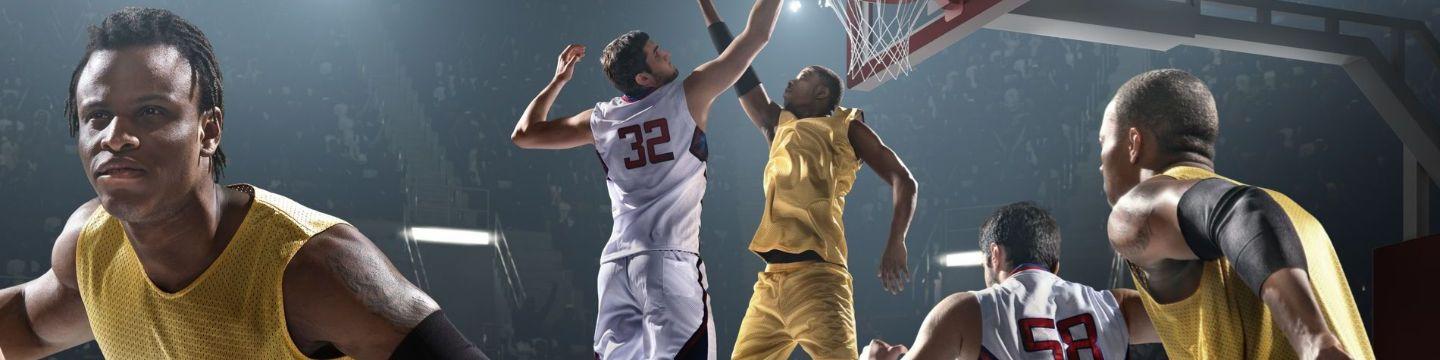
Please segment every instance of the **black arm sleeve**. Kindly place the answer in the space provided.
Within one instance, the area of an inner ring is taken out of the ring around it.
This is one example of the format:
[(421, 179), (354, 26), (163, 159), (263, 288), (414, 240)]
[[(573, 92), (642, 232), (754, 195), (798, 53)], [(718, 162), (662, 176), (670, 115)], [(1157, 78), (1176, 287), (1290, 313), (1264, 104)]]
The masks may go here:
[[(724, 22), (717, 22), (708, 27), (712, 42), (716, 48), (718, 53), (723, 53), (729, 46), (733, 40), (733, 35)], [(754, 71), (753, 66), (747, 68), (740, 78), (735, 82), (734, 88), (738, 96), (743, 96), (750, 91), (760, 85), (760, 81)]]
[(1197, 183), (1182, 195), (1177, 211), (1181, 232), (1191, 250), (1202, 260), (1213, 260), (1223, 256), (1228, 259), (1240, 277), (1258, 295), (1265, 280), (1276, 271), (1286, 268), (1306, 269), (1306, 260), (1303, 247), (1291, 221), (1279, 204), (1262, 189), (1245, 185), (1238, 185), (1223, 179), (1208, 179)]
[(391, 359), (475, 359), (488, 360), (487, 356), (476, 346), (470, 342), (461, 334), (441, 311), (437, 310), (422, 321), (407, 335), (392, 353)]

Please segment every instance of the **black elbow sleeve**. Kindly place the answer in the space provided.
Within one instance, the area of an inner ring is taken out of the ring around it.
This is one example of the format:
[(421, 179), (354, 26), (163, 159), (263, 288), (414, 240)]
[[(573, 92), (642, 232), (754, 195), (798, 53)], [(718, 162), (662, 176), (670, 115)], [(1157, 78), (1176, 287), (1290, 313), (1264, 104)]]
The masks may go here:
[(1258, 295), (1266, 279), (1276, 271), (1286, 268), (1306, 269), (1306, 260), (1303, 247), (1293, 224), (1281, 206), (1261, 188), (1236, 184), (1223, 179), (1208, 179), (1197, 183), (1182, 195), (1177, 211), (1181, 232), (1191, 250), (1202, 260), (1213, 260), (1224, 256), (1244, 282)]
[(402, 341), (392, 353), (391, 359), (472, 359), (488, 360), (488, 358), (479, 348), (469, 341), (461, 334), (441, 311), (437, 310), (419, 323)]
[[(724, 22), (716, 22), (708, 27), (709, 33), (713, 43), (718, 53), (723, 53), (729, 46), (733, 40), (733, 35)], [(752, 67), (748, 67), (737, 81), (734, 86), (737, 96), (743, 96), (747, 93), (760, 85), (760, 82)]]
[(718, 53), (723, 53), (725, 49), (727, 49), (733, 40), (733, 35), (724, 22), (716, 22), (707, 28), (711, 38), (712, 42)]

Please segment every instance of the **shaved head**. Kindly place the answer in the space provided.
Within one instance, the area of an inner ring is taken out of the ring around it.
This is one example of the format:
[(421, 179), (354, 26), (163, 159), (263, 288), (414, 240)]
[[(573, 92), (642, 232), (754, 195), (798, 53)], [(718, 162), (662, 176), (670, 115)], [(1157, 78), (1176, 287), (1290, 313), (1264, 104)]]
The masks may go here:
[(1160, 151), (1167, 156), (1213, 159), (1215, 152), (1215, 143), (1218, 137), (1218, 116), (1214, 99), (1204, 82), (1198, 78), (1184, 71), (1173, 69), (1161, 69), (1143, 73), (1127, 81), (1117, 92), (1112, 104), (1117, 131), (1134, 127), (1153, 134)]

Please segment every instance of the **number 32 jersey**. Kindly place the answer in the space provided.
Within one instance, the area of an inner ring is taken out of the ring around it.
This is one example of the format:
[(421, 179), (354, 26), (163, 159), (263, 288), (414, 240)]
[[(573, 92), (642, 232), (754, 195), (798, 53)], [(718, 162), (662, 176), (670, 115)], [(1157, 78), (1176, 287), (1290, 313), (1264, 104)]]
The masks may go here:
[(621, 97), (596, 104), (590, 123), (596, 149), (604, 168), (614, 224), (612, 232), (601, 256), (601, 263), (612, 261), (643, 251), (674, 250), (698, 254), (701, 205), (706, 186), (706, 163), (708, 151), (704, 133), (699, 129), (688, 108), (682, 79), (676, 79), (638, 100)]
[(1043, 359), (1048, 360), (1103, 359), (1124, 360), (1128, 349), (1128, 330), (1117, 301), (1109, 291), (1098, 291), (1084, 285), (1069, 282), (1041, 268), (1029, 268), (1017, 272), (1004, 281), (987, 289), (973, 292), (980, 306), (982, 325), (981, 359)]

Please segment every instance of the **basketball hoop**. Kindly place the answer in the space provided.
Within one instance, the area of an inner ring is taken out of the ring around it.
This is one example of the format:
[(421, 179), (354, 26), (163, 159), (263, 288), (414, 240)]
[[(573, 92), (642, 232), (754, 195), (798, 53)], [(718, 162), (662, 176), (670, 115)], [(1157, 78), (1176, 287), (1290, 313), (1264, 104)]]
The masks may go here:
[(945, 6), (950, 0), (820, 0), (820, 6), (831, 8), (844, 27), (848, 45), (846, 76), (852, 80), (876, 77), (894, 79), (907, 74), (914, 68), (909, 60), (912, 52), (908, 42), (916, 27), (931, 19), (930, 14), (945, 7), (947, 12), (957, 11), (954, 6)]

